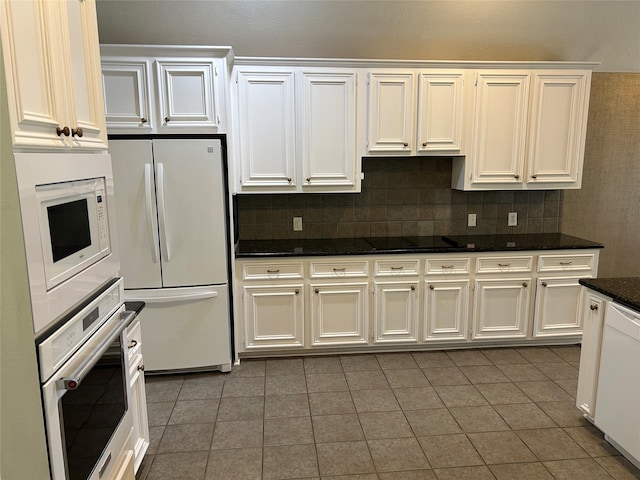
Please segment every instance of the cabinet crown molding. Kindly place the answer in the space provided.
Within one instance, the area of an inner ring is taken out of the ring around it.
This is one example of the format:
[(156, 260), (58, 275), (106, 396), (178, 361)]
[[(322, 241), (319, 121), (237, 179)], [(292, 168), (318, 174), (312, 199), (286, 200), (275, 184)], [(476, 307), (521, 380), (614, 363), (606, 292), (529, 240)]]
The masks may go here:
[(100, 53), (102, 57), (108, 56), (113, 57), (123, 56), (128, 57), (182, 57), (197, 58), (201, 57), (206, 58), (225, 58), (230, 66), (234, 61), (234, 54), (231, 46), (174, 45), (153, 45), (131, 44), (100, 44)]

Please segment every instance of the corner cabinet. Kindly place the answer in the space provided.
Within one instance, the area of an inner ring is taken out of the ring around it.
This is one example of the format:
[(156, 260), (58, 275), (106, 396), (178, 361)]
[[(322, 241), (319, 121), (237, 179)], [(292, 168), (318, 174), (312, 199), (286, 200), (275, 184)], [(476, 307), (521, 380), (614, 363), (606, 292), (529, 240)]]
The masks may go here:
[(273, 258), (244, 258), (236, 260), (235, 328), (237, 352), (242, 355), (260, 355), (264, 352), (290, 354), (416, 349), (420, 350), (467, 347), (479, 345), (575, 344), (581, 340), (584, 311), (581, 287), (573, 288), (578, 278), (596, 276), (599, 251), (596, 249), (504, 252), (468, 252), (421, 254), (412, 253), (319, 257)]
[(0, 27), (7, 84), (13, 147), (41, 149), (62, 149), (105, 150), (107, 146), (102, 85), (100, 79), (100, 63), (95, 0), (37, 1), (7, 0), (0, 5)]
[(475, 102), (471, 146), (466, 158), (454, 158), (452, 188), (468, 190), (541, 189), (580, 188), (581, 181), (589, 98), (591, 70), (528, 70), (518, 71), (505, 69), (501, 70), (477, 71), (475, 83)]
[(240, 65), (235, 68), (233, 77), (235, 126), (237, 130), (233, 147), (237, 193), (354, 192), (360, 191), (361, 153), (358, 148), (359, 137), (357, 117), (362, 100), (359, 74), (356, 70), (319, 68), (248, 66)]
[(165, 134), (188, 133), (226, 133), (226, 91), (228, 64), (233, 56), (229, 47), (196, 47), (117, 45), (101, 45), (102, 80), (104, 87), (104, 107), (108, 132), (112, 134)]
[(368, 127), (367, 150), (368, 154), (400, 154), (405, 155), (427, 154), (431, 155), (446, 154), (459, 154), (462, 150), (464, 79), (465, 74), (462, 70), (429, 70), (398, 72), (387, 72), (374, 71), (368, 73)]

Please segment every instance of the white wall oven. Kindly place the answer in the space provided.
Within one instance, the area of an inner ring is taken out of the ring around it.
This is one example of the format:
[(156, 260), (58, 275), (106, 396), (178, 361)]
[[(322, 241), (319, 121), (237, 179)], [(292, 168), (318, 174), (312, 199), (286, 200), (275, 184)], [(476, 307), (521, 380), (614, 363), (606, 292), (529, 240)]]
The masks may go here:
[(83, 303), (50, 334), (38, 340), (37, 344), (52, 480), (98, 480), (109, 477), (118, 464), (121, 452), (131, 449), (131, 434), (133, 427), (127, 392), (127, 371), (124, 332), (135, 316), (135, 312), (126, 312), (123, 304), (124, 292), (122, 279), (114, 279), (96, 293), (95, 298)]
[(108, 154), (36, 154), (16, 153), (15, 157), (33, 311), (35, 336), (38, 336), (54, 326), (56, 322), (107, 282), (119, 274), (119, 262), (116, 242), (113, 181), (110, 158)]

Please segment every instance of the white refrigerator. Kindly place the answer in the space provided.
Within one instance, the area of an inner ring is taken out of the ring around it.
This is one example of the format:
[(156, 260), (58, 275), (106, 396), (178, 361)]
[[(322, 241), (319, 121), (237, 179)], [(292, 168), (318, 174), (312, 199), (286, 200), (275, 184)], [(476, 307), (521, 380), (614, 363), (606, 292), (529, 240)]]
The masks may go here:
[(181, 370), (214, 369), (229, 371), (231, 366), (230, 309), (229, 292), (226, 181), (222, 144), (219, 138), (123, 139), (109, 141), (113, 169), (122, 275), (125, 283), (125, 300), (147, 302), (141, 314), (142, 350), (146, 371), (156, 372)]

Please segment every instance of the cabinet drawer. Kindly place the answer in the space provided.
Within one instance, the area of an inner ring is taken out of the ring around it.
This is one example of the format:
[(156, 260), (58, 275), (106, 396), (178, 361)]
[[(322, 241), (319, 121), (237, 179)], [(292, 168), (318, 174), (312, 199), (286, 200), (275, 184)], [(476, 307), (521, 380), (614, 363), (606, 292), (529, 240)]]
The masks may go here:
[(477, 273), (503, 273), (528, 272), (532, 271), (533, 257), (531, 256), (515, 256), (511, 257), (480, 257), (477, 259), (476, 270)]
[(312, 262), (310, 265), (310, 278), (343, 278), (347, 277), (351, 278), (356, 277), (368, 277), (368, 263), (365, 261), (358, 261), (356, 262), (332, 262), (328, 263)]
[(427, 259), (426, 264), (426, 275), (438, 275), (461, 274), (470, 274), (470, 258), (434, 258), (432, 259)]
[(289, 279), (299, 279), (303, 278), (303, 263), (253, 263), (251, 264), (244, 264), (242, 270), (243, 280), (266, 280)]
[(380, 261), (375, 261), (375, 277), (386, 276), (414, 276), (419, 274), (419, 259), (403, 259), (401, 260), (396, 260), (392, 261), (388, 260)]
[(579, 271), (591, 271), (594, 265), (595, 255), (593, 254), (583, 254), (579, 255), (540, 255), (538, 258), (538, 272), (556, 272)]

